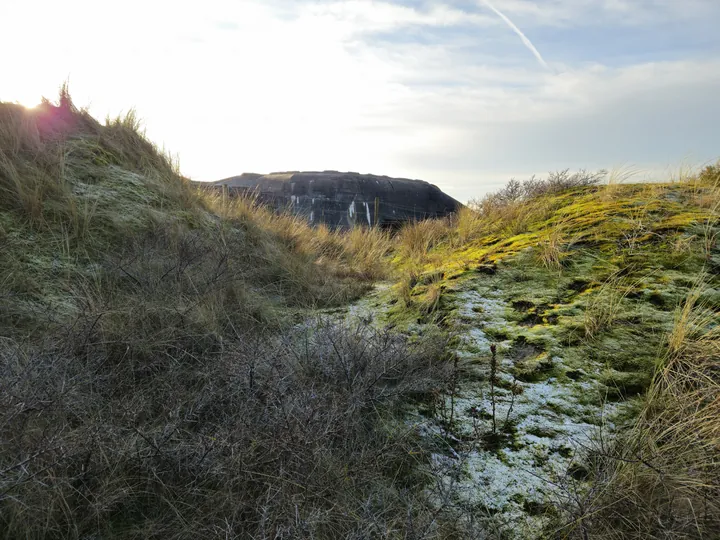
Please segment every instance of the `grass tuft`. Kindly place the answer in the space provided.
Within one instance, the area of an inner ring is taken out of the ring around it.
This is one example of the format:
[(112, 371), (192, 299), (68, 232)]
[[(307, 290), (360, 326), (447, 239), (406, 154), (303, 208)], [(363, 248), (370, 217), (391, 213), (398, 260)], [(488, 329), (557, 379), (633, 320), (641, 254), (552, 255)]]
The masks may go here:
[(582, 505), (582, 517), (573, 519), (566, 529), (571, 537), (625, 539), (648, 538), (717, 538), (720, 534), (720, 506), (717, 495), (720, 491), (720, 465), (717, 459), (720, 437), (720, 375), (717, 368), (720, 358), (720, 333), (717, 324), (719, 314), (701, 301), (706, 289), (701, 276), (683, 305), (678, 308), (673, 328), (668, 338), (667, 352), (648, 392), (645, 405), (635, 426), (612, 445), (601, 448), (594, 453), (595, 466), (593, 488)]

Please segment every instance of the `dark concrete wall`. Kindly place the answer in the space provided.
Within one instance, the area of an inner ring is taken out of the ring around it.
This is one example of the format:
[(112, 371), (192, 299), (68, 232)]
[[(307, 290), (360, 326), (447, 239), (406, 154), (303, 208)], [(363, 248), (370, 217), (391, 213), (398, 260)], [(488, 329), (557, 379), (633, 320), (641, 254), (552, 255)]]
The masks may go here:
[(230, 195), (234, 192), (255, 192), (260, 200), (278, 209), (289, 208), (296, 214), (304, 216), (312, 223), (324, 223), (334, 228), (348, 228), (355, 225), (367, 225), (394, 226), (406, 221), (445, 216), (456, 211), (462, 205), (433, 185), (420, 180), (400, 179), (366, 174), (327, 171), (323, 172), (299, 172), (275, 173), (267, 175), (245, 174), (208, 184), (220, 188), (227, 185)]

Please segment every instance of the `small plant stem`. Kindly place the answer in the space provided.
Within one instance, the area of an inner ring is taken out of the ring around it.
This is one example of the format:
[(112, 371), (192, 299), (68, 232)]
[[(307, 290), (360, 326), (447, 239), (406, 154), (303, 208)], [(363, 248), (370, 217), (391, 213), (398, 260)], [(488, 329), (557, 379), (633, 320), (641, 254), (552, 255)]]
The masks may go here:
[(448, 429), (451, 429), (454, 420), (455, 400), (455, 396), (457, 388), (458, 376), (458, 356), (454, 354), (453, 363), (452, 388), (451, 395), (451, 407), (449, 423)]
[(496, 356), (497, 349), (495, 344), (491, 344), (491, 369), (490, 376), (491, 392), (492, 414), (493, 429), (492, 430), (493, 435), (495, 435), (497, 430), (496, 417), (496, 409), (495, 386), (497, 370), (497, 354)]
[(506, 415), (506, 416), (503, 428), (504, 432), (508, 430), (510, 417), (514, 406), (515, 397), (517, 388), (517, 380), (514, 376), (513, 383), (511, 389), (511, 401), (510, 406)]

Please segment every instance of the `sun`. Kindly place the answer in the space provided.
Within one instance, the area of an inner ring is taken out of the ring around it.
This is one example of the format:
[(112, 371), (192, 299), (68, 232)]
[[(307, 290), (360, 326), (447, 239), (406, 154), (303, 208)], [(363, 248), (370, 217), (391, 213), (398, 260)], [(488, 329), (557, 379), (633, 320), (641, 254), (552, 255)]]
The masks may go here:
[(22, 106), (27, 109), (33, 109), (37, 107), (41, 102), (40, 96), (32, 93), (27, 93), (23, 94), (17, 95), (10, 97), (9, 101), (14, 102)]

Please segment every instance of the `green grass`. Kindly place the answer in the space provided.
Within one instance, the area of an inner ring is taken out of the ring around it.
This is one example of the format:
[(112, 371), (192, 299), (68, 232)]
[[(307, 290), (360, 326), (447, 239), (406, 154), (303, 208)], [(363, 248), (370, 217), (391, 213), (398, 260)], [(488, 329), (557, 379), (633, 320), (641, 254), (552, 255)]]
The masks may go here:
[[(503, 194), (491, 196), (462, 211), (454, 218), (413, 230), (394, 264), (407, 277), (399, 281), (394, 293), (400, 298), (391, 311), (396, 322), (413, 326), (417, 320), (441, 321), (454, 310), (454, 293), (471, 283), (478, 292), (500, 291), (500, 299), (519, 308), (505, 316), (516, 325), (513, 335), (506, 332), (494, 338), (554, 344), (540, 356), (561, 355), (567, 373), (602, 383), (604, 401), (631, 400), (631, 411), (616, 419), (621, 430), (616, 444), (604, 441), (586, 457), (590, 486), (570, 488), (545, 535), (576, 538), (711, 538), (720, 534), (720, 508), (717, 504), (717, 435), (718, 417), (717, 334), (720, 255), (717, 242), (720, 193), (717, 167), (710, 167), (695, 176), (686, 175), (682, 182), (646, 184), (568, 185), (518, 197)], [(525, 380), (543, 380), (550, 376), (563, 378), (564, 373), (546, 373), (530, 359), (514, 365), (514, 375)], [(588, 357), (605, 365), (600, 374), (585, 373)], [(700, 291), (696, 286), (698, 274), (705, 277), (706, 284)], [(429, 298), (434, 306), (431, 319), (426, 315)]]

